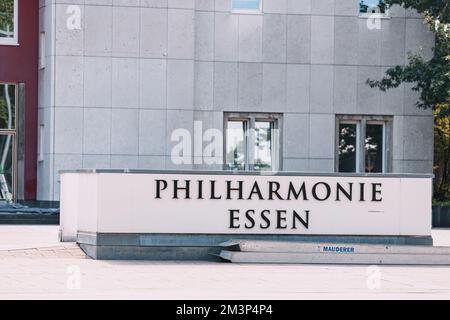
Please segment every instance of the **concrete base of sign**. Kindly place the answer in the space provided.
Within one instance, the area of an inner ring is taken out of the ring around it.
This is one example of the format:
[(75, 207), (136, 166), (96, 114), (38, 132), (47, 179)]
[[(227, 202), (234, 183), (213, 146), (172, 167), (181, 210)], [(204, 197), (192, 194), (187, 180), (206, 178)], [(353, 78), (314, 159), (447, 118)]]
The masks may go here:
[(226, 241), (252, 240), (281, 241), (293, 243), (326, 243), (359, 244), (400, 245), (423, 246), (432, 246), (432, 238), (427, 236), (422, 237), (402, 236), (320, 236), (274, 235), (206, 235), (148, 234), (106, 234), (78, 233), (77, 241), (84, 252), (93, 259), (106, 260), (202, 260), (217, 261)]
[(389, 265), (450, 265), (450, 255), (405, 254), (359, 254), (349, 255), (329, 254), (307, 253), (257, 253), (222, 251), (219, 256), (226, 261), (237, 263), (272, 264), (334, 264)]
[(234, 241), (222, 244), (226, 250), (221, 251), (220, 256), (224, 260), (235, 263), (298, 264), (360, 264), (367, 265), (376, 264), (399, 265), (450, 265), (450, 247), (410, 246), (390, 246), (356, 244), (304, 243), (271, 242), (265, 241)]

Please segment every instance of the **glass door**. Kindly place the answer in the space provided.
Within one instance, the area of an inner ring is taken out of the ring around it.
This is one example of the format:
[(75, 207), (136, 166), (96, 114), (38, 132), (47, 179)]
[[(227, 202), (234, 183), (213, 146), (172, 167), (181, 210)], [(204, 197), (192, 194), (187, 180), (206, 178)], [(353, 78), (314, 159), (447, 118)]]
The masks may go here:
[(0, 200), (12, 201), (16, 199), (17, 153), (16, 142), (17, 126), (16, 122), (17, 96), (17, 85), (9, 83), (0, 83)]

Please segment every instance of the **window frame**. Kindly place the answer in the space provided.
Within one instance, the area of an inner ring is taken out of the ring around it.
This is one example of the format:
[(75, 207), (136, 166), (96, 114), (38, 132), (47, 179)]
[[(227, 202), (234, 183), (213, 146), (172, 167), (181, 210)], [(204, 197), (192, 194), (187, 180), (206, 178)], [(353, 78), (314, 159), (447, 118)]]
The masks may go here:
[[(272, 143), (271, 158), (272, 162), (270, 172), (282, 171), (282, 158), (283, 152), (282, 148), (283, 144), (282, 141), (283, 119), (282, 114), (276, 113), (257, 113), (235, 112), (224, 113), (224, 122), (223, 126), (224, 130), (223, 139), (224, 139), (223, 150), (223, 170), (228, 171), (252, 171), (267, 172), (264, 170), (255, 170), (255, 157), (254, 153), (255, 143), (255, 138), (254, 131), (256, 122), (270, 122), (274, 127), (270, 129), (274, 131), (271, 136), (271, 145)], [(228, 168), (227, 159), (227, 151), (228, 123), (234, 121), (242, 121), (246, 122), (244, 135), (245, 155), (245, 164), (243, 170), (233, 169)]]
[(14, 37), (10, 38), (0, 38), (0, 46), (4, 45), (7, 46), (15, 46), (19, 45), (18, 39), (19, 25), (18, 26), (19, 20), (19, 8), (18, 4), (19, 0), (13, 0), (14, 2), (14, 15), (13, 19), (14, 27)]
[(234, 14), (263, 14), (263, 1), (265, 0), (258, 0), (259, 2), (259, 8), (257, 9), (235, 9), (234, 6), (234, 0), (231, 0), (231, 12)]
[(43, 31), (39, 33), (39, 70), (41, 70), (45, 69), (46, 65), (46, 35), (45, 31)]
[(393, 148), (393, 116), (375, 115), (377, 116), (355, 115), (336, 115), (335, 134), (335, 172), (339, 174), (339, 164), (340, 124), (356, 124), (357, 128), (356, 169), (355, 173), (370, 174), (365, 172), (366, 159), (365, 149), (366, 129), (367, 125), (375, 124), (379, 124), (383, 125), (383, 136), (382, 174), (392, 172), (392, 168), (393, 156), (392, 152)]
[(385, 4), (386, 6), (385, 11), (384, 13), (380, 12), (379, 13), (361, 12), (359, 8), (358, 10), (358, 14), (360, 18), (373, 19), (373, 18), (386, 19), (390, 18), (389, 14), (389, 10), (390, 8), (389, 4)]

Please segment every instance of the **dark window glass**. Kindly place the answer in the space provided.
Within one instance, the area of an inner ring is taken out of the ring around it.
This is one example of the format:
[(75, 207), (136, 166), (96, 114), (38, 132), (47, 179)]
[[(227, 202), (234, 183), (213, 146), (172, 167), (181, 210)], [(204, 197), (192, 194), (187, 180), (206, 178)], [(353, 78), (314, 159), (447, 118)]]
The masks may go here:
[(386, 13), (387, 6), (384, 0), (360, 0), (360, 13)]
[(271, 170), (272, 166), (272, 122), (259, 122), (259, 121), (255, 123), (255, 161), (254, 165), (255, 170)]
[(229, 121), (228, 123), (226, 144), (226, 165), (228, 169), (235, 170), (245, 170), (246, 150), (246, 143), (245, 145), (246, 137), (246, 121)]
[(339, 172), (356, 172), (356, 164), (357, 140), (357, 124), (340, 124), (339, 129)]
[(366, 127), (365, 150), (365, 173), (382, 173), (383, 171), (383, 124), (367, 124)]
[(14, 38), (14, 0), (0, 0), (0, 38)]

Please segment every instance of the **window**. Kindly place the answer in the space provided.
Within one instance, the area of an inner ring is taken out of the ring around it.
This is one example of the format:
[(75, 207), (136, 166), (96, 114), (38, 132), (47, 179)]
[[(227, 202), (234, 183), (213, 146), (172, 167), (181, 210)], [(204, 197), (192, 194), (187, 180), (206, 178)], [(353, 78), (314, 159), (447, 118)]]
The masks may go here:
[(360, 126), (356, 123), (352, 122), (344, 122), (344, 121), (339, 124), (339, 151), (338, 149), (339, 157), (339, 172), (357, 172), (357, 163), (359, 162), (357, 158), (358, 155), (356, 151), (358, 143)]
[(46, 51), (45, 34), (45, 32), (41, 32), (40, 34), (39, 49), (39, 68), (42, 69), (40, 70), (45, 69), (45, 62), (46, 54), (45, 56)]
[(256, 13), (258, 13), (262, 12), (262, 0), (232, 0), (232, 8), (233, 12)]
[(267, 171), (276, 171), (280, 170), (280, 139), (281, 115), (277, 114), (262, 114), (234, 113), (225, 115), (225, 127), (226, 131), (225, 138), (225, 170), (244, 170)]
[(392, 132), (392, 117), (376, 117), (338, 116), (337, 123), (337, 157), (336, 170), (339, 172), (345, 172), (350, 173), (354, 172), (363, 173), (386, 173), (390, 171), (390, 146), (392, 142), (391, 132)]
[(360, 5), (360, 14), (366, 15), (381, 14), (387, 14), (388, 9), (388, 5), (386, 4), (384, 0), (360, 0), (359, 7)]
[(14, 196), (15, 185), (16, 167), (15, 163), (16, 159), (16, 147), (15, 143), (16, 137), (16, 115), (17, 93), (17, 86), (14, 84), (0, 83), (0, 199), (5, 200), (12, 200)]
[(14, 45), (18, 43), (18, 0), (1, 0), (0, 3), (0, 45)]

